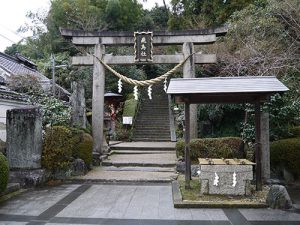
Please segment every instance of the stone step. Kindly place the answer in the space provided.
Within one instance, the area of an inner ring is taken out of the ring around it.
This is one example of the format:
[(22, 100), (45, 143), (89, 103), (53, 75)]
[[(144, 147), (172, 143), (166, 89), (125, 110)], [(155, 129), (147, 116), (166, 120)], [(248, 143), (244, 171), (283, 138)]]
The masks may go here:
[(68, 180), (74, 183), (169, 183), (177, 179), (177, 174), (173, 172), (163, 172), (141, 171), (106, 171), (105, 168), (107, 167), (96, 167), (84, 176), (79, 177), (75, 177)]
[(138, 118), (146, 117), (147, 118), (155, 118), (153, 119), (157, 118), (159, 119), (160, 118), (169, 119), (169, 114), (165, 113), (162, 113), (154, 111), (152, 112), (142, 112), (139, 116), (138, 114)]
[(165, 127), (149, 126), (137, 125), (135, 128), (135, 130), (142, 130), (146, 131), (159, 130), (165, 132), (170, 132), (170, 131), (169, 127)]
[(171, 138), (156, 138), (158, 139), (154, 138), (152, 138), (146, 137), (148, 138), (132, 138), (133, 141), (139, 141), (144, 142), (142, 141), (149, 142), (170, 142), (171, 140)]
[(141, 124), (141, 125), (144, 124), (169, 124), (169, 118), (158, 117), (154, 118), (148, 118), (140, 117), (142, 118), (137, 118), (135, 122), (137, 123), (137, 122)]
[(157, 125), (150, 126), (150, 123), (149, 126), (145, 124), (144, 126), (146, 127), (139, 126), (134, 128), (134, 131), (142, 131), (149, 132), (153, 131), (155, 132), (160, 131), (166, 133), (170, 133), (169, 127), (166, 125), (159, 126)]
[(175, 147), (142, 147), (126, 146), (112, 146), (110, 147), (111, 151), (127, 151), (125, 150), (134, 151), (175, 151)]
[(170, 137), (170, 132), (168, 131), (152, 130), (152, 131), (136, 130), (135, 129), (134, 136), (137, 137)]
[(140, 117), (145, 116), (149, 117), (150, 116), (156, 117), (160, 117), (162, 116), (167, 118), (169, 117), (169, 113), (165, 112), (157, 111), (152, 109), (152, 111), (149, 110), (149, 112), (141, 111), (143, 112), (138, 115)]
[(144, 131), (136, 132), (138, 131), (134, 132), (135, 137), (167, 137), (165, 138), (170, 137), (170, 132), (166, 132), (162, 133), (158, 131), (159, 132), (142, 132)]
[(160, 151), (156, 150), (158, 151), (148, 150), (124, 150), (120, 149), (118, 150), (112, 150), (110, 154), (112, 155), (115, 154), (166, 154), (172, 152), (170, 151)]
[(138, 154), (116, 155), (112, 155), (106, 160), (102, 161), (102, 166), (107, 166), (126, 167), (131, 166), (131, 167), (135, 166), (144, 167), (174, 167), (176, 164), (176, 156), (174, 152), (169, 152), (171, 153), (163, 154)]
[(142, 115), (136, 119), (138, 120), (136, 121), (141, 121), (139, 120), (146, 121), (169, 121), (169, 116), (166, 116), (158, 114), (156, 115), (150, 114), (148, 115)]
[(150, 136), (146, 135), (142, 136), (143, 135), (141, 135), (135, 136), (135, 139), (149, 139), (149, 141), (152, 140), (156, 139), (165, 140), (170, 140), (170, 136)]
[(176, 172), (175, 168), (165, 167), (132, 167), (121, 167), (107, 166), (102, 168), (106, 171), (135, 171), (152, 172)]
[(159, 126), (151, 124), (136, 124), (135, 128), (142, 128), (147, 129), (145, 128), (150, 129), (159, 129), (157, 128), (165, 130), (169, 130), (169, 126)]
[(162, 121), (158, 120), (136, 120), (135, 123), (141, 125), (155, 125), (159, 127), (162, 126), (167, 126), (168, 128), (169, 124), (169, 121), (167, 120), (160, 120)]
[(162, 164), (146, 162), (145, 163), (137, 162), (115, 162), (103, 161), (102, 164), (102, 166), (107, 166), (124, 167), (157, 167), (172, 167), (172, 168), (177, 164), (175, 163), (162, 163)]

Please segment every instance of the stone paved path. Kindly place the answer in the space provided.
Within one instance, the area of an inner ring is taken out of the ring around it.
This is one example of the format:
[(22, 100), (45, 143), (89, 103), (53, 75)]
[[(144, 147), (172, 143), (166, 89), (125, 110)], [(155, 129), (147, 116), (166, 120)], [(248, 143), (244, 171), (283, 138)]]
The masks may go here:
[(151, 225), (158, 224), (167, 225), (171, 224), (182, 225), (200, 225), (205, 224), (214, 225), (288, 225), (293, 225), (300, 224), (300, 214), (286, 211), (267, 209), (175, 209), (173, 206), (171, 188), (170, 184), (140, 185), (67, 185), (65, 184), (60, 186), (29, 191), (0, 204), (0, 225), (34, 225), (75, 224), (132, 225)]

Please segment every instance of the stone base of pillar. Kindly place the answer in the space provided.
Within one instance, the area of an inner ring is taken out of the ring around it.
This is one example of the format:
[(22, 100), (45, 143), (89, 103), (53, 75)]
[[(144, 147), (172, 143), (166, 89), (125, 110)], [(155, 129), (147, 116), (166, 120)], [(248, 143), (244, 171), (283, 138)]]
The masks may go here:
[(100, 166), (101, 164), (100, 155), (101, 154), (97, 152), (93, 152), (93, 156), (92, 165), (95, 166)]

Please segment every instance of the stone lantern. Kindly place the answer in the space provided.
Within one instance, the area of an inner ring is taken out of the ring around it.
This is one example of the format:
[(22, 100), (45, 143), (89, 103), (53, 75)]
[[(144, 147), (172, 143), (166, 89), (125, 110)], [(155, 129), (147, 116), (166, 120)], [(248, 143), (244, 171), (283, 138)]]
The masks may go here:
[(120, 103), (123, 99), (123, 96), (119, 94), (117, 94), (109, 91), (104, 94), (104, 102), (108, 112), (105, 112), (104, 121), (104, 125), (105, 129), (109, 131), (109, 136), (114, 136), (115, 134), (115, 122), (117, 118), (117, 110)]

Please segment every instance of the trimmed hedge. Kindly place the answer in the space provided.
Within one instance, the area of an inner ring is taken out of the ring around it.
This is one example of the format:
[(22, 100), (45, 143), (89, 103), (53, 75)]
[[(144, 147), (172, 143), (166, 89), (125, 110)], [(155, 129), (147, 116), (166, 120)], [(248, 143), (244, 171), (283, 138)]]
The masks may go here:
[(92, 158), (93, 144), (93, 139), (91, 135), (87, 133), (81, 133), (80, 138), (80, 142), (74, 146), (73, 155), (75, 158), (79, 158), (83, 160), (88, 167), (90, 167), (91, 166), (93, 157)]
[(9, 167), (8, 162), (5, 156), (1, 153), (0, 154), (0, 193), (5, 191), (8, 183), (9, 175)]
[(300, 126), (296, 126), (292, 128), (291, 127), (290, 131), (293, 135), (295, 137), (300, 137)]
[(0, 152), (4, 154), (6, 154), (6, 142), (5, 142), (0, 139)]
[(72, 138), (72, 134), (71, 130), (66, 127), (60, 126), (54, 126), (46, 129), (44, 139), (42, 157), (42, 167), (52, 170), (59, 169), (63, 169), (69, 166), (72, 160), (72, 151), (74, 144), (74, 142)]
[(272, 168), (279, 169), (285, 168), (293, 174), (298, 177), (300, 176), (300, 137), (295, 137), (297, 138), (292, 138), (284, 139), (272, 142), (270, 146), (270, 156), (271, 164)]
[[(198, 158), (244, 158), (245, 156), (244, 148), (244, 144), (241, 138), (235, 137), (225, 137), (221, 138), (214, 138), (194, 139), (190, 140), (190, 154), (192, 162), (198, 163)], [(179, 140), (176, 145), (176, 151), (177, 157), (181, 156), (184, 157), (184, 140)]]
[(63, 169), (68, 167), (74, 158), (79, 158), (83, 160), (87, 166), (89, 168), (92, 163), (92, 158), (93, 140), (92, 136), (80, 129), (64, 127), (62, 126), (55, 126), (50, 128), (46, 129), (46, 133), (44, 138), (42, 160), (42, 166), (48, 169), (54, 170), (57, 169)]

